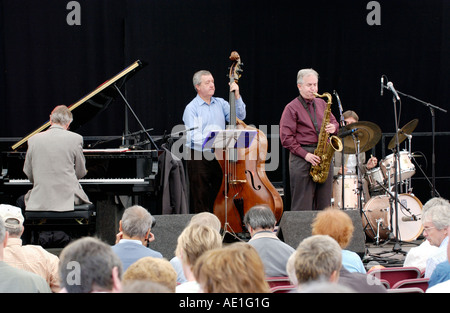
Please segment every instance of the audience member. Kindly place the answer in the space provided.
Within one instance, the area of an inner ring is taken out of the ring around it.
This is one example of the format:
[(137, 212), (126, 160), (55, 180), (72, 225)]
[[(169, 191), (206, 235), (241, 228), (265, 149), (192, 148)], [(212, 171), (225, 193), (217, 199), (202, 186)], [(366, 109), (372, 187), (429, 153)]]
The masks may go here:
[[(428, 289), (429, 288), (446, 281), (450, 279), (450, 264), (448, 261), (444, 261), (440, 263), (439, 263), (434, 270), (429, 279), (428, 285)], [(447, 247), (447, 252), (449, 249), (447, 245)]]
[[(450, 279), (446, 279), (448, 280), (443, 280), (443, 281), (436, 284), (430, 287), (430, 285), (426, 291), (428, 293), (449, 293), (450, 291)], [(450, 242), (448, 242), (447, 247), (447, 261), (445, 261), (448, 265), (450, 261)], [(448, 232), (450, 232), (450, 225), (447, 229)]]
[(55, 255), (47, 251), (38, 245), (22, 245), (21, 237), (24, 230), (23, 224), (24, 220), (21, 208), (5, 204), (0, 204), (0, 216), (4, 221), (6, 230), (10, 234), (4, 252), (3, 261), (14, 267), (38, 274), (46, 280), (53, 292), (59, 292), (58, 266), (59, 262), (59, 258)]
[(265, 277), (264, 266), (257, 252), (251, 245), (241, 242), (236, 242), (222, 248), (206, 251), (196, 262), (193, 269), (193, 273), (203, 292), (208, 293), (267, 293), (271, 291)]
[(339, 273), (342, 265), (342, 254), (340, 246), (334, 239), (327, 235), (313, 235), (303, 240), (299, 245), (295, 253), (295, 259), (294, 264), (296, 279), (300, 289), (307, 283), (322, 281), (337, 283), (339, 277)]
[[(221, 227), (221, 223), (218, 217), (212, 213), (208, 212), (201, 212), (194, 215), (191, 219), (188, 225), (195, 224), (199, 224), (211, 227), (216, 230), (220, 233)], [(177, 283), (182, 284), (180, 283), (188, 282), (183, 271), (183, 267), (180, 259), (176, 255), (170, 261), (177, 273)]]
[(352, 220), (348, 214), (341, 210), (330, 207), (318, 213), (315, 218), (311, 226), (312, 228), (312, 235), (328, 235), (337, 241), (342, 250), (342, 266), (350, 272), (357, 272), (365, 274), (366, 271), (361, 259), (357, 253), (345, 249), (350, 243), (353, 236), (354, 228)]
[(16, 268), (9, 265), (3, 260), (4, 256), (4, 250), (8, 241), (8, 233), (5, 228), (5, 224), (2, 218), (0, 221), (0, 293), (50, 293), (51, 289), (45, 279), (34, 273), (19, 269)]
[[(387, 292), (385, 288), (378, 279), (374, 277), (370, 277), (366, 274), (355, 272), (351, 273), (342, 266), (342, 251), (337, 241), (328, 235), (314, 235), (303, 240), (298, 247), (294, 255), (294, 268), (296, 277), (290, 280), (299, 286), (299, 292), (304, 292), (304, 288), (309, 288), (311, 283), (334, 283), (338, 289), (342, 288), (352, 290), (359, 293), (383, 293)], [(292, 270), (288, 268), (288, 273), (292, 276)], [(291, 259), (288, 264), (291, 268)], [(322, 292), (326, 292), (325, 288)]]
[(178, 238), (176, 252), (177, 257), (181, 260), (183, 271), (187, 280), (187, 282), (182, 283), (176, 287), (176, 292), (181, 293), (191, 292), (194, 293), (200, 292), (200, 287), (195, 278), (192, 269), (198, 258), (206, 251), (222, 247), (222, 239), (218, 231), (208, 226), (194, 223), (185, 228)]
[(350, 272), (344, 267), (342, 267), (339, 274), (338, 284), (352, 289), (359, 293), (386, 293), (387, 289), (386, 288), (377, 277), (363, 273), (355, 272)]
[[(387, 293), (386, 289), (377, 278), (370, 276), (370, 277), (366, 274), (355, 272), (349, 272), (345, 267), (341, 266), (338, 277), (337, 284), (333, 282), (330, 283), (336, 285), (337, 290), (342, 290), (342, 292), (346, 292), (346, 290), (351, 290), (351, 292), (366, 293)], [(326, 278), (318, 281), (314, 281), (313, 286), (312, 283), (303, 283), (299, 292), (333, 292), (326, 289), (329, 283)], [(298, 285), (295, 266), (296, 252), (294, 252), (289, 259), (287, 263), (287, 270), (288, 276), (293, 285)], [(314, 261), (311, 257), (311, 262), (315, 262)]]
[(131, 280), (124, 282), (122, 288), (122, 293), (171, 293), (174, 291), (172, 291), (167, 287), (161, 284), (146, 280)]
[(341, 285), (327, 281), (319, 281), (317, 282), (316, 281), (305, 284), (299, 292), (300, 293), (314, 293), (312, 294), (321, 293), (354, 293), (356, 292), (352, 289), (346, 286)]
[(424, 230), (423, 233), (425, 238), (429, 241), (431, 245), (438, 247), (438, 250), (428, 258), (425, 271), (425, 278), (430, 278), (435, 268), (438, 264), (448, 260), (447, 255), (447, 247), (449, 238), (448, 235), (448, 228), (450, 225), (450, 210), (448, 205), (436, 205), (427, 209), (422, 215), (422, 222)]
[(277, 221), (271, 209), (264, 205), (257, 205), (248, 210), (244, 218), (244, 222), (251, 236), (251, 238), (248, 243), (256, 249), (264, 265), (266, 277), (284, 277), (288, 276), (286, 269), (286, 265), (289, 258), (295, 250), (295, 249), (280, 240), (274, 232), (274, 229)]
[(119, 258), (112, 250), (111, 246), (94, 237), (83, 237), (72, 242), (63, 249), (60, 255), (59, 274), (60, 276), (61, 292), (76, 293), (111, 292), (121, 292), (122, 263)]
[(298, 286), (298, 283), (295, 270), (295, 265), (296, 251), (294, 251), (288, 259), (286, 266), (286, 269), (287, 275), (291, 283), (292, 284)]
[(112, 247), (113, 251), (117, 254), (122, 262), (124, 272), (133, 263), (140, 259), (140, 258), (149, 256), (152, 257), (163, 258), (162, 254), (148, 247), (148, 243), (154, 240), (154, 236), (151, 232), (153, 218), (149, 212), (143, 207), (138, 205), (127, 208), (124, 212), (121, 220), (119, 223), (119, 232), (116, 237), (116, 244)]
[[(404, 261), (403, 266), (408, 267), (417, 267), (421, 272), (425, 272), (427, 259), (432, 255), (438, 251), (438, 247), (431, 245), (429, 241), (425, 239), (418, 247), (414, 247), (409, 250), (406, 256)], [(447, 199), (439, 197), (434, 197), (427, 201), (423, 206), (422, 211), (422, 215), (429, 208), (436, 205), (449, 205), (450, 210), (450, 205)]]
[(147, 257), (143, 257), (138, 260), (129, 266), (127, 270), (123, 273), (122, 283), (124, 287), (128, 282), (132, 282), (138, 280), (148, 281), (160, 284), (168, 288), (171, 293), (175, 292), (176, 284), (176, 273), (169, 261), (163, 258)]

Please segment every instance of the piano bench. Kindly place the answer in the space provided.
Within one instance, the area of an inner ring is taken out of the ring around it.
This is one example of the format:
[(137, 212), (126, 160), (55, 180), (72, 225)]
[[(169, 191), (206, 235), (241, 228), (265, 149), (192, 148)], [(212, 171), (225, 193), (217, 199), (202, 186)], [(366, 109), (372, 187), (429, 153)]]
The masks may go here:
[(84, 229), (84, 235), (90, 235), (94, 233), (95, 229), (95, 222), (96, 212), (94, 204), (82, 204), (80, 205), (75, 205), (73, 211), (58, 212), (52, 211), (25, 211), (25, 222), (24, 220), (25, 231), (27, 234), (24, 240), (28, 243), (36, 244), (35, 239), (38, 236), (37, 231), (53, 231), (58, 230), (68, 232), (68, 233), (73, 232), (79, 233), (79, 230)]

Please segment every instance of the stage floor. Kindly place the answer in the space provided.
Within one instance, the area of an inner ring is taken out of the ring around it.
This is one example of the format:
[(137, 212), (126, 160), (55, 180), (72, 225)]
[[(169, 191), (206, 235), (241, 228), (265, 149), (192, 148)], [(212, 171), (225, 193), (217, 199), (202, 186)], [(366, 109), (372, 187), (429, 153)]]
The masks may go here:
[(395, 240), (379, 244), (372, 242), (366, 242), (366, 253), (363, 258), (363, 262), (367, 270), (376, 265), (381, 265), (385, 267), (399, 267), (403, 265), (406, 255), (412, 247), (413, 248), (418, 246), (424, 241), (423, 237), (413, 241), (396, 243)]

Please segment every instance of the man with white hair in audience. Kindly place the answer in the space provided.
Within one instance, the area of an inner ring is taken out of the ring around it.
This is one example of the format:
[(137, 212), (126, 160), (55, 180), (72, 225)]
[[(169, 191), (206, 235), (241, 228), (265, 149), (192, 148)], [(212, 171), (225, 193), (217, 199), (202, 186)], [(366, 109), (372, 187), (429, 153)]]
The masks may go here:
[(447, 253), (447, 249), (449, 238), (448, 233), (448, 229), (450, 225), (450, 211), (448, 205), (435, 205), (426, 210), (422, 215), (422, 222), (424, 229), (423, 233), (425, 238), (429, 241), (431, 245), (438, 247), (438, 250), (428, 258), (425, 271), (425, 277), (429, 278), (438, 264), (448, 260)]
[[(448, 279), (433, 286), (428, 288), (425, 293), (449, 293), (450, 291), (450, 279)], [(447, 268), (448, 268), (450, 257), (450, 242), (448, 242), (447, 245), (447, 261), (445, 261), (442, 263), (438, 265), (438, 267), (442, 265), (446, 262)], [(450, 232), (450, 225), (447, 229), (447, 232)]]
[[(419, 246), (411, 248), (408, 252), (405, 258), (403, 265), (405, 267), (417, 267), (421, 272), (425, 272), (426, 266), (427, 261), (430, 255), (432, 255), (437, 252), (438, 248), (439, 247), (431, 245), (429, 241), (425, 239)], [(439, 197), (435, 197), (428, 200), (423, 206), (422, 211), (422, 215), (431, 207), (438, 205), (447, 205), (450, 211), (450, 203), (446, 199)]]

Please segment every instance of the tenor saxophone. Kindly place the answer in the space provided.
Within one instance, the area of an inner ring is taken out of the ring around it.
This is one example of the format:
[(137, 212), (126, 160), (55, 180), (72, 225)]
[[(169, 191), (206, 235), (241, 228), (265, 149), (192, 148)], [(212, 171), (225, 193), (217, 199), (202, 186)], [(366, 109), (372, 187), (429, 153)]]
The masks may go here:
[(330, 167), (335, 151), (340, 151), (344, 148), (341, 140), (339, 137), (332, 135), (331, 136), (326, 132), (325, 127), (329, 123), (330, 119), (331, 112), (332, 96), (328, 93), (324, 93), (321, 95), (314, 93), (315, 97), (327, 98), (327, 106), (325, 111), (321, 128), (318, 139), (318, 144), (314, 152), (315, 155), (319, 156), (321, 160), (319, 164), (315, 166), (311, 166), (310, 175), (315, 183), (324, 183), (327, 179)]

